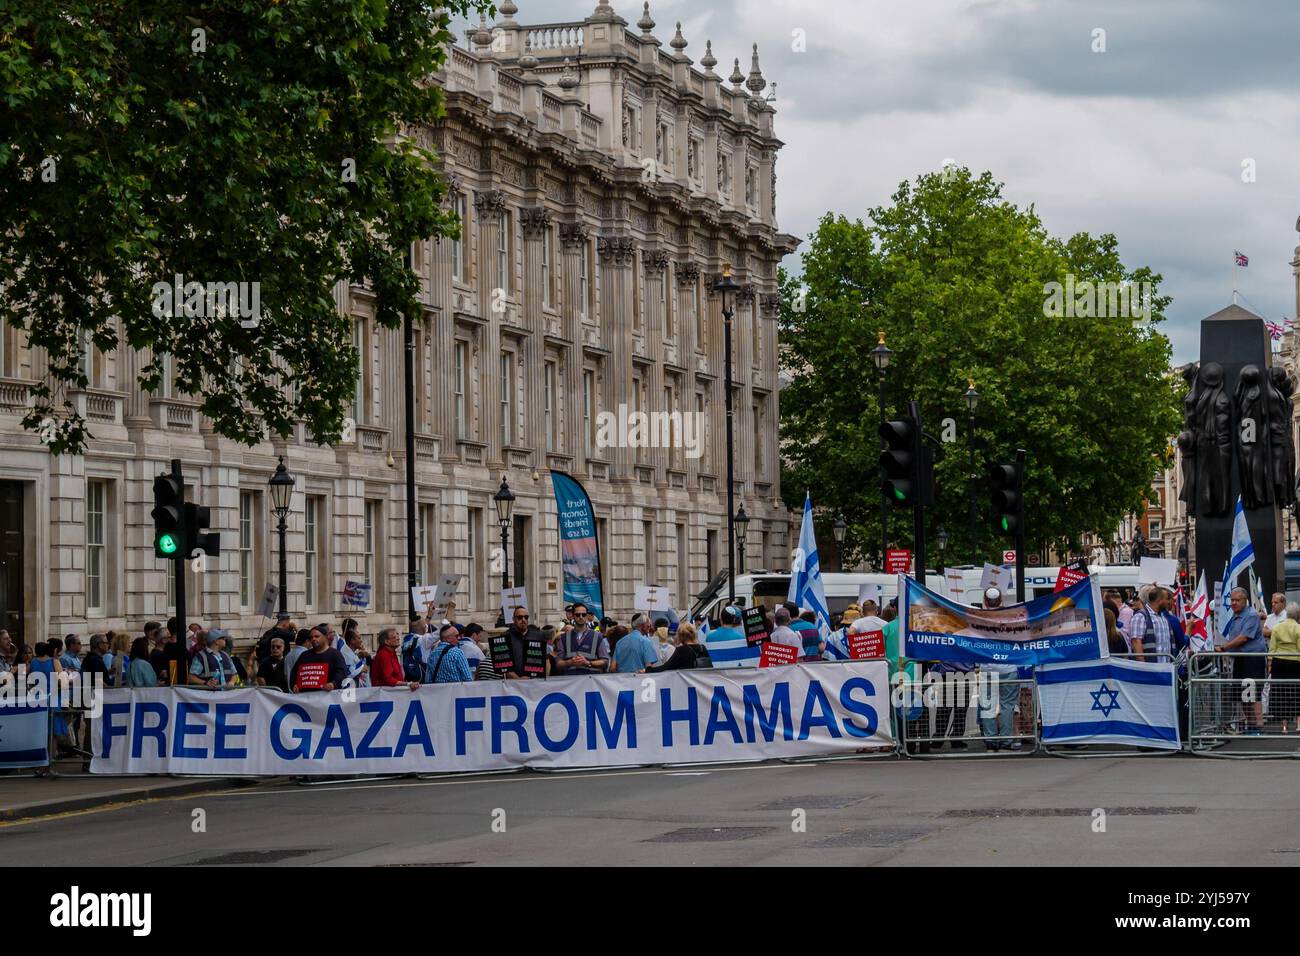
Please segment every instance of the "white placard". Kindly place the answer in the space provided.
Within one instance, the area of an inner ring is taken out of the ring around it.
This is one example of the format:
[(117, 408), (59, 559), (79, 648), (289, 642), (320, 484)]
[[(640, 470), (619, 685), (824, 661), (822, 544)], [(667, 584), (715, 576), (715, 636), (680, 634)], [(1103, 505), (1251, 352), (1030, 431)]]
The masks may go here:
[(435, 604), (440, 607), (446, 607), (453, 599), (464, 576), (460, 574), (445, 574), (440, 576), (434, 598)]
[(1015, 586), (1015, 573), (1014, 568), (1007, 568), (985, 562), (980, 584), (981, 590), (994, 586), (998, 587), (1005, 595), (1014, 592)]
[(259, 615), (264, 618), (269, 618), (274, 610), (279, 594), (279, 589), (277, 585), (269, 582), (265, 587), (258, 609)]
[(944, 579), (948, 597), (953, 600), (964, 601), (964, 593), (963, 589), (964, 575), (961, 570), (944, 568)]
[(1172, 587), (1176, 586), (1176, 579), (1178, 567), (1178, 559), (1168, 558), (1157, 558), (1144, 556), (1140, 560), (1138, 581), (1139, 585), (1153, 584)]
[(863, 607), (867, 601), (874, 601), (879, 608), (881, 601), (881, 588), (880, 584), (864, 583), (859, 585), (858, 594), (858, 602), (859, 608)]
[(670, 591), (666, 588), (654, 585), (636, 585), (635, 592), (635, 606), (636, 610), (653, 611), (664, 611), (673, 610), (671, 595)]
[(436, 603), (436, 597), (437, 587), (430, 585), (422, 585), (411, 588), (411, 594), (416, 612), (422, 614), (426, 613), (430, 603)]
[(501, 590), (502, 611), (505, 621), (510, 622), (513, 618), (513, 611), (517, 607), (529, 608), (525, 586), (520, 586)]

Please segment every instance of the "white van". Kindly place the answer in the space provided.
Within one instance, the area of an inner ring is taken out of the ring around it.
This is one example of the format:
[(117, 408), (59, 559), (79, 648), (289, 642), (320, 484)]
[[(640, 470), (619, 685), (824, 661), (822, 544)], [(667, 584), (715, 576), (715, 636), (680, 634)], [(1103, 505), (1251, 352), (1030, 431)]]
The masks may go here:
[[(897, 595), (897, 575), (874, 573), (822, 573), (822, 579), (829, 611), (832, 617), (857, 601), (860, 586), (864, 584), (879, 585), (884, 603)], [(790, 581), (790, 572), (772, 572), (758, 571), (737, 576), (735, 584), (736, 605), (742, 608), (760, 604), (773, 608), (787, 600)], [(724, 569), (699, 596), (691, 609), (692, 619), (698, 620), (706, 616), (712, 629), (718, 627), (720, 611), (729, 601), (727, 573)], [(927, 587), (943, 593), (943, 577), (931, 571), (927, 576)]]
[[(1099, 585), (1102, 591), (1110, 589), (1118, 590), (1126, 600), (1137, 590), (1139, 570), (1138, 566), (1090, 566), (1089, 572), (1097, 576)], [(982, 589), (980, 585), (983, 575), (983, 567), (962, 566), (948, 571), (961, 571), (961, 583), (959, 588), (954, 588), (950, 582), (945, 593), (952, 599), (968, 604), (976, 604), (982, 602)], [(1053, 593), (1060, 568), (1027, 567), (1025, 571), (1025, 598), (1031, 600)], [(1007, 603), (1014, 602), (1014, 592), (1009, 598)]]

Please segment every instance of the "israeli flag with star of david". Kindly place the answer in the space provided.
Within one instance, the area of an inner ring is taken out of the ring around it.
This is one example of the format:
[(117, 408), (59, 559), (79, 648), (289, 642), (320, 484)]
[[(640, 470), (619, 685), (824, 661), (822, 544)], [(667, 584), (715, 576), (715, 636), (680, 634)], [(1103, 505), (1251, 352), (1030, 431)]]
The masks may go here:
[(1104, 660), (1046, 665), (1036, 670), (1044, 744), (1119, 744), (1171, 750), (1181, 749), (1175, 685), (1175, 666), (1173, 662), (1157, 663), (1130, 661), (1112, 657)]
[(49, 713), (48, 703), (34, 701), (29, 698), (20, 703), (0, 704), (0, 768), (28, 768), (48, 765)]

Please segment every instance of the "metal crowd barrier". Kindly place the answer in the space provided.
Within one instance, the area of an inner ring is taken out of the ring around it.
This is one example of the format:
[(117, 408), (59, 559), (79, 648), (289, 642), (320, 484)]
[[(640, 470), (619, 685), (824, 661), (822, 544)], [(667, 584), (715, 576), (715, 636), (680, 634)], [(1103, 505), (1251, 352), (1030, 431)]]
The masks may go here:
[(1236, 758), (1291, 757), (1300, 754), (1300, 655), (1210, 651), (1191, 655), (1188, 671), (1188, 740), (1190, 751), (1197, 755)]
[(1010, 677), (986, 670), (957, 673), (928, 669), (920, 679), (910, 677), (893, 686), (897, 699), (896, 723), (901, 724), (900, 753), (909, 756), (938, 757), (1029, 756), (1039, 748), (1036, 683), (1032, 678)]

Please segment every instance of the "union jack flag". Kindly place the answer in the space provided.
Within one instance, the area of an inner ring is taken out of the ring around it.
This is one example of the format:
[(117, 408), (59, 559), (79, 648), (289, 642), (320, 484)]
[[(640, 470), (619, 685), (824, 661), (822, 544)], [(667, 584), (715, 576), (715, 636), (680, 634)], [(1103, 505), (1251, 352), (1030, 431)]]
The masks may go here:
[(1270, 335), (1273, 340), (1278, 340), (1282, 339), (1287, 328), (1282, 324), (1267, 321), (1265, 323)]
[(1249, 263), (1249, 260), (1247, 256), (1238, 251), (1234, 251), (1235, 266), (1248, 267)]

